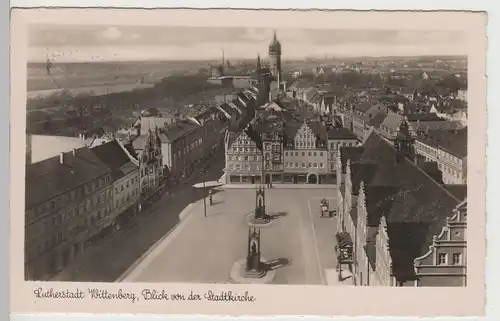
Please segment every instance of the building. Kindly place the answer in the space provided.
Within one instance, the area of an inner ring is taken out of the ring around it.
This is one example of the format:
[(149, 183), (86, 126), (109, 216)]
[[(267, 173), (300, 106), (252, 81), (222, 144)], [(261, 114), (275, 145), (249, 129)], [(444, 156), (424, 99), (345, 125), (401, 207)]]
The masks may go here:
[(446, 219), (445, 224), (441, 232), (433, 237), (432, 244), (428, 252), (422, 256), (414, 259), (415, 273), (417, 277), (417, 286), (466, 286), (467, 278), (466, 279), (467, 245), (467, 200), (464, 200), (455, 208), (450, 217)]
[(163, 160), (163, 148), (160, 136), (160, 129), (149, 130), (147, 135), (142, 135), (133, 141), (133, 149), (139, 163), (140, 195), (139, 203), (140, 205), (138, 209), (141, 210), (142, 206), (151, 202), (155, 197), (161, 193), (166, 182), (165, 171)]
[[(414, 141), (407, 122), (402, 120), (395, 138), (391, 143), (372, 130), (362, 146), (341, 148), (337, 170), (341, 177), (339, 187), (339, 230), (350, 236), (353, 253), (352, 267), (356, 285), (403, 286), (414, 286), (425, 285), (424, 270), (416, 269), (418, 259), (426, 255), (446, 223), (447, 218), (462, 200), (455, 196), (417, 167), (414, 161), (415, 155)], [(457, 284), (454, 280), (449, 283)]]
[(462, 129), (452, 131), (438, 130), (423, 132), (416, 136), (415, 149), (417, 154), (422, 155), (427, 162), (432, 162), (437, 163), (439, 169), (442, 173), (444, 184), (466, 184), (467, 180), (467, 127)]
[(140, 175), (139, 170), (140, 166), (139, 161), (133, 158), (125, 148), (116, 139), (109, 142), (90, 149), (107, 167), (111, 169), (113, 205), (111, 214), (106, 217), (106, 225), (111, 226), (117, 224), (117, 218), (124, 214), (133, 214), (137, 213), (139, 209), (140, 193)]
[[(139, 152), (143, 150), (145, 145), (150, 138), (149, 131), (151, 131), (158, 141), (160, 145), (162, 158), (162, 164), (167, 167), (170, 176), (171, 182), (176, 183), (193, 172), (195, 168), (195, 165), (214, 154), (216, 149), (220, 147), (222, 148), (224, 135), (227, 128), (227, 124), (219, 110), (212, 108), (193, 117), (189, 117), (172, 123), (166, 123), (161, 119), (157, 119), (155, 129), (148, 128), (148, 135), (143, 131), (141, 125), (141, 136), (137, 137), (133, 142), (134, 149)], [(244, 104), (240, 102), (240, 97), (229, 104), (233, 105), (237, 104), (243, 109)], [(241, 114), (245, 113), (242, 109)]]
[(340, 127), (333, 127), (327, 131), (327, 137), (328, 141), (327, 145), (328, 155), (328, 169), (330, 173), (336, 174), (337, 169), (337, 165), (338, 155), (340, 148), (344, 147), (357, 146), (358, 142), (358, 139), (356, 135), (346, 128)]
[(26, 166), (25, 223), (25, 279), (30, 280), (47, 280), (56, 274), (87, 249), (94, 236), (109, 225), (108, 216), (112, 215), (113, 206), (112, 177), (112, 172), (87, 146), (31, 164)]
[(327, 136), (325, 127), (319, 122), (310, 120), (299, 123), (286, 123), (285, 135), (284, 160), (284, 174), (283, 181), (289, 183), (300, 183), (319, 184), (328, 181), (327, 177), (329, 173), (328, 164)]
[(227, 184), (241, 183), (254, 184), (260, 184), (262, 175), (262, 146), (257, 145), (255, 137), (250, 138), (247, 130), (239, 133), (233, 133), (229, 139), (227, 144), (225, 174)]

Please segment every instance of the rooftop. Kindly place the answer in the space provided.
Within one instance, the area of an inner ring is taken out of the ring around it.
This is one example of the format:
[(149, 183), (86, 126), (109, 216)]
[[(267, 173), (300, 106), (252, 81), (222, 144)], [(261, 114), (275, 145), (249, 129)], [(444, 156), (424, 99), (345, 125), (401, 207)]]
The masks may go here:
[(467, 157), (467, 127), (457, 130), (434, 130), (419, 134), (416, 139), (421, 141), (428, 145), (439, 148), (457, 157), (462, 158)]
[(328, 139), (333, 139), (352, 140), (357, 140), (357, 136), (348, 129), (343, 127), (335, 127), (327, 131)]
[(25, 198), (25, 202), (27, 210), (44, 203), (58, 196), (73, 190), (91, 181), (110, 173), (111, 171), (89, 148), (83, 147), (70, 152), (65, 153), (61, 156), (52, 157), (39, 162), (27, 165), (26, 173)]
[(114, 180), (118, 179), (124, 176), (137, 169), (138, 165), (134, 164), (125, 151), (115, 139), (111, 141), (93, 148), (91, 150), (104, 164), (112, 170), (112, 175)]
[[(378, 207), (369, 206), (368, 221), (372, 224), (377, 224), (377, 220), (383, 213), (388, 223), (388, 230), (390, 241), (390, 251), (393, 263), (393, 271), (399, 279), (410, 279), (413, 275), (413, 259), (426, 253), (432, 241), (433, 236), (440, 232), (446, 219), (460, 200), (432, 179), (408, 159), (397, 160), (395, 148), (373, 131), (363, 145), (363, 151), (354, 167), (361, 167), (354, 171), (359, 173), (360, 179), (364, 183), (367, 197), (378, 201), (382, 195), (393, 192), (391, 196), (385, 199), (390, 203), (381, 213)], [(375, 193), (375, 195), (368, 195), (368, 193)]]

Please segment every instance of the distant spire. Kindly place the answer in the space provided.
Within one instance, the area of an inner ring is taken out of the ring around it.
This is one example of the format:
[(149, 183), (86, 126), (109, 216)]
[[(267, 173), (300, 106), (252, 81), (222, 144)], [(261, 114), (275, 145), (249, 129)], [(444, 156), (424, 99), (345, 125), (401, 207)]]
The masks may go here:
[(273, 40), (276, 41), (277, 41), (276, 29), (275, 31), (274, 29), (274, 33)]
[(222, 66), (224, 66), (225, 59), (224, 58), (224, 51), (222, 48)]
[(257, 61), (257, 65), (256, 69), (259, 70), (261, 69), (261, 67), (260, 54), (258, 54)]

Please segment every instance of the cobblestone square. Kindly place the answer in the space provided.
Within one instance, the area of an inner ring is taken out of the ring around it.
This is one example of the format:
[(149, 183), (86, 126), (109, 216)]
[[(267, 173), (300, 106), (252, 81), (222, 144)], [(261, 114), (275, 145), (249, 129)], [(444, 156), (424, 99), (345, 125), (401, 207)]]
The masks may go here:
[[(207, 199), (207, 217), (204, 217), (203, 202), (199, 201), (193, 206), (190, 214), (165, 241), (161, 243), (148, 259), (149, 263), (140, 264), (130, 275), (128, 282), (185, 282), (208, 283), (231, 283), (230, 271), (234, 263), (246, 257), (248, 229), (248, 216), (253, 214), (255, 206), (255, 189), (226, 189), (214, 194), (214, 205), (210, 206)], [(261, 227), (261, 251), (263, 259), (268, 261), (279, 260), (285, 264), (277, 269), (272, 284), (306, 284), (313, 285), (326, 284), (325, 269), (334, 269), (336, 262), (334, 252), (334, 236), (336, 229), (336, 218), (320, 218), (320, 199), (325, 197), (329, 200), (331, 208), (335, 208), (336, 188), (317, 189), (266, 189), (266, 210), (267, 214), (276, 216), (268, 227)]]

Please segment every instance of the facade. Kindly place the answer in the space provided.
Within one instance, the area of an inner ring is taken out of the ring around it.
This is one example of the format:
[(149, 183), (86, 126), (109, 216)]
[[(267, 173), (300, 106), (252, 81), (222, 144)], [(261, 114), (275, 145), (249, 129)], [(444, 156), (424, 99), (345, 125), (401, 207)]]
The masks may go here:
[(423, 156), (427, 162), (436, 162), (442, 174), (444, 184), (466, 184), (467, 180), (467, 127), (464, 128), (456, 131), (449, 131), (437, 130), (419, 134), (416, 138), (415, 147), (416, 153)]
[(86, 250), (93, 237), (110, 224), (108, 218), (112, 213), (113, 206), (112, 181), (112, 171), (89, 149), (84, 147), (28, 165), (26, 169), (25, 224), (25, 279), (30, 280), (48, 280)]
[[(179, 181), (184, 177), (192, 173), (195, 165), (211, 155), (220, 147), (222, 147), (224, 134), (227, 127), (227, 122), (223, 120), (222, 114), (214, 108), (199, 114), (195, 116), (172, 123), (167, 123), (160, 121), (163, 125), (151, 130), (154, 136), (156, 136), (160, 144), (162, 159), (162, 164), (167, 167), (171, 179), (174, 183)], [(149, 133), (139, 136), (133, 143), (134, 149), (139, 152), (142, 151), (150, 137)]]
[(327, 131), (328, 142), (327, 146), (328, 152), (328, 170), (333, 173), (336, 173), (337, 165), (338, 154), (341, 147), (350, 146), (357, 146), (358, 142), (357, 136), (346, 128), (340, 127), (334, 127)]
[(149, 131), (144, 144), (142, 145), (142, 149), (138, 151), (136, 150), (139, 162), (140, 196), (139, 203), (140, 205), (138, 209), (141, 210), (142, 205), (148, 202), (161, 192), (165, 184), (165, 180), (162, 151), (162, 147), (159, 130), (157, 129), (153, 131)]
[(447, 218), (444, 226), (440, 233), (434, 236), (430, 250), (423, 256), (415, 259), (415, 272), (417, 276), (417, 286), (466, 286), (467, 239), (467, 199), (456, 207), (453, 212), (451, 217)]
[(280, 121), (266, 121), (258, 125), (257, 131), (260, 135), (260, 140), (262, 144), (263, 163), (265, 174), (264, 179), (265, 183), (279, 183), (283, 182), (284, 161), (283, 158), (283, 123)]
[(226, 183), (236, 183), (259, 184), (263, 181), (261, 180), (262, 174), (262, 154), (256, 143), (243, 131), (236, 136), (228, 145), (228, 148), (226, 152), (226, 168), (225, 172), (226, 178)]
[(116, 139), (107, 143), (98, 146), (91, 149), (94, 154), (111, 170), (112, 181), (113, 209), (112, 214), (107, 217), (107, 226), (115, 225), (118, 217), (125, 213), (135, 214), (139, 210), (140, 190), (140, 182), (139, 163)]
[(328, 155), (326, 135), (326, 130), (319, 122), (311, 121), (287, 125), (286, 134), (286, 143), (283, 160), (284, 164), (284, 182), (291, 183), (306, 183), (317, 184), (322, 182), (327, 177), (328, 171)]

